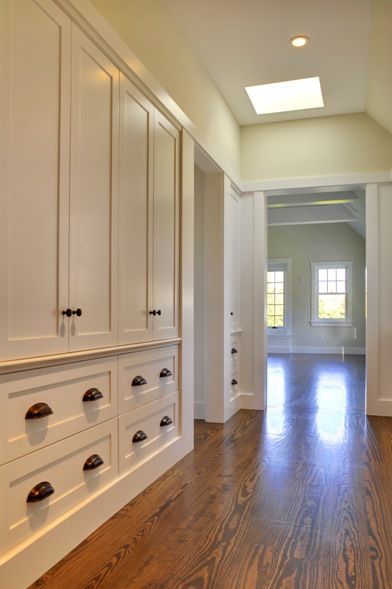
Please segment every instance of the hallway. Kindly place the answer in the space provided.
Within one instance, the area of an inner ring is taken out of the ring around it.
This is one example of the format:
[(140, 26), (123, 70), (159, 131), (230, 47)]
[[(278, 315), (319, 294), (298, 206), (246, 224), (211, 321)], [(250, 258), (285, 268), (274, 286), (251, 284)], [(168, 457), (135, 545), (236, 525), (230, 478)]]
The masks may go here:
[(100, 528), (32, 587), (87, 589), (325, 589), (391, 589), (392, 580), (392, 418), (365, 417), (364, 410), (364, 358), (360, 357), (281, 355), (269, 359), (269, 407), (267, 412), (241, 411), (224, 425), (196, 422), (196, 449)]

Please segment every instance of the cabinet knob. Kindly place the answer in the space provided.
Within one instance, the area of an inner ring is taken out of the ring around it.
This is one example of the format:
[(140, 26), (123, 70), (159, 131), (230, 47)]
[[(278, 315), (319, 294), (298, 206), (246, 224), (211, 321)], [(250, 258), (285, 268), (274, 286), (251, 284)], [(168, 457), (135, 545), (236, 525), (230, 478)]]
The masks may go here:
[(132, 386), (142, 386), (147, 384), (147, 383), (146, 379), (142, 376), (140, 375), (138, 375), (134, 377), (132, 381)]
[(72, 309), (68, 308), (67, 309), (62, 311), (62, 315), (64, 316), (71, 317), (72, 315)]
[(230, 312), (230, 315), (233, 316), (235, 314), (232, 312)]
[(132, 442), (135, 443), (139, 443), (147, 439), (147, 434), (141, 430), (138, 430), (134, 435), (132, 439)]
[(231, 383), (233, 386), (238, 385), (238, 381), (236, 379), (232, 379)]
[(155, 309), (150, 311), (149, 310), (149, 314), (155, 316), (157, 315), (157, 311)]
[(161, 316), (162, 315), (162, 311), (160, 309), (156, 311), (157, 315)]
[(72, 315), (75, 315), (79, 317), (82, 315), (82, 310), (79, 308), (75, 309), (77, 310), (72, 310)]
[(231, 354), (237, 354), (238, 352), (239, 351), (235, 348), (232, 348), (231, 350)]
[(49, 406), (49, 405), (43, 402), (35, 404), (29, 408), (25, 416), (25, 420), (31, 420), (40, 419), (48, 416), (53, 414), (53, 410)]
[(172, 372), (167, 368), (163, 368), (160, 373), (160, 378), (171, 376), (172, 376)]
[(170, 425), (174, 422), (172, 420), (169, 416), (165, 416), (161, 419), (160, 426), (162, 427)]
[(88, 458), (87, 459), (84, 464), (83, 469), (85, 471), (93, 470), (104, 464), (104, 462), (102, 458), (97, 454), (93, 454)]
[(34, 486), (29, 493), (26, 502), (29, 503), (33, 503), (41, 501), (53, 494), (55, 491), (51, 484), (47, 481), (43, 481)]
[(90, 388), (90, 389), (86, 391), (83, 397), (83, 402), (90, 402), (98, 400), (104, 397), (103, 393), (96, 388)]

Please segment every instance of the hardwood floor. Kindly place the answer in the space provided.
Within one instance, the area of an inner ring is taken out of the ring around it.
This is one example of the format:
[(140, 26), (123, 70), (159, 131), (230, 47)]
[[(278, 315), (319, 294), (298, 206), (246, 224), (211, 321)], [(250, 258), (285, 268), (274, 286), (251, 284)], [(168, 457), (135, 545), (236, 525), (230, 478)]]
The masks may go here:
[(392, 418), (366, 418), (364, 411), (364, 358), (350, 357), (283, 355), (271, 357), (269, 363), (269, 407), (267, 412), (241, 411), (224, 425), (197, 422), (195, 450), (117, 514), (32, 586), (32, 588), (89, 589), (392, 589)]

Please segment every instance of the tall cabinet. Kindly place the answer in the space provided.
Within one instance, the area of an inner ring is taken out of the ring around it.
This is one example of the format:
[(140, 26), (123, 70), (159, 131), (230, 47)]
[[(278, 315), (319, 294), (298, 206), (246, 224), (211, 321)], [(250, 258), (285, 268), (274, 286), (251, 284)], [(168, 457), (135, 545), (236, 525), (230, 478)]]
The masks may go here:
[(3, 0), (0, 4), (0, 71), (1, 75), (0, 146), (0, 409), (4, 419), (0, 432), (0, 586), (6, 586), (11, 576), (14, 589), (30, 584), (99, 525), (184, 455), (182, 436), (185, 426), (181, 388), (180, 277), (180, 198), (182, 127), (144, 92), (140, 83), (106, 48), (80, 28), (53, 0)]

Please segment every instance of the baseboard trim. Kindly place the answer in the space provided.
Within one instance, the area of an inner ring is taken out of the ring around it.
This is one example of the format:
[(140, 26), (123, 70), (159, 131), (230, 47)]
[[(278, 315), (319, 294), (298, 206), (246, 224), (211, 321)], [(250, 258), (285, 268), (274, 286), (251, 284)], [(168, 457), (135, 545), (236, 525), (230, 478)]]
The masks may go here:
[(194, 419), (199, 419), (204, 420), (205, 418), (205, 405), (204, 401), (200, 402), (201, 401), (195, 401), (194, 404)]
[(366, 347), (358, 347), (336, 346), (291, 346), (289, 353), (298, 354), (314, 354), (353, 355), (366, 355)]

